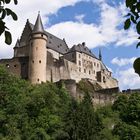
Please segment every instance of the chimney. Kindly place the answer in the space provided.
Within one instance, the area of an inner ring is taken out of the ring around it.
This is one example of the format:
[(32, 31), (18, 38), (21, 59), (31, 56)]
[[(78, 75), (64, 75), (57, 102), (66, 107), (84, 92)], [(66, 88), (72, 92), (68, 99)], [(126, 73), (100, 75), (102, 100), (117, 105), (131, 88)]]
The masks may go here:
[(85, 46), (86, 45), (85, 42), (82, 42), (82, 45)]

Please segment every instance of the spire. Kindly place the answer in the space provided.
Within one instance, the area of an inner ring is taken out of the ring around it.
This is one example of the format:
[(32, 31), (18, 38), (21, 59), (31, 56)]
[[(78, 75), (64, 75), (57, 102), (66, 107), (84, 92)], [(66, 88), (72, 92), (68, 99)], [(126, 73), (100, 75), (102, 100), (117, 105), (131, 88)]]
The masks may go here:
[(44, 32), (44, 30), (42, 22), (40, 15), (40, 13), (39, 11), (37, 18), (37, 19), (35, 23), (35, 25), (33, 29), (33, 33), (38, 32)]
[(103, 60), (102, 59), (101, 49), (99, 47), (99, 60)]
[(18, 38), (17, 41), (15, 45), (15, 47), (20, 47), (20, 40)]

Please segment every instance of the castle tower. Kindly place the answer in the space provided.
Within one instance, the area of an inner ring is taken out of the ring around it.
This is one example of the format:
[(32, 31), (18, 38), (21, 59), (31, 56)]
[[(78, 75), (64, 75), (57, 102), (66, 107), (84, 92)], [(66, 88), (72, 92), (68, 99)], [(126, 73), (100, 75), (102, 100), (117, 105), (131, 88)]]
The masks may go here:
[(37, 84), (42, 82), (46, 82), (46, 71), (47, 55), (47, 51), (46, 47), (47, 43), (47, 36), (44, 32), (44, 30), (40, 15), (39, 13), (33, 30), (31, 36), (30, 43), (29, 60), (29, 70), (28, 75), (29, 73), (29, 79), (32, 84)]

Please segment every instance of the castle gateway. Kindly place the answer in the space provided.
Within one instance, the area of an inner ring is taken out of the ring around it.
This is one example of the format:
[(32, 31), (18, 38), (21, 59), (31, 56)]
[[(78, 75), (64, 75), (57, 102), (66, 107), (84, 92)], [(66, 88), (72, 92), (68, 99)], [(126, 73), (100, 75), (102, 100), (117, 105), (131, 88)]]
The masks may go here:
[(37, 84), (48, 81), (55, 82), (61, 80), (72, 79), (78, 82), (82, 79), (86, 79), (94, 83), (98, 83), (102, 88), (111, 88), (118, 87), (118, 81), (112, 77), (112, 73), (107, 68), (102, 61), (101, 51), (99, 51), (99, 59), (87, 48), (85, 43), (75, 45), (71, 48), (68, 47), (64, 39), (61, 39), (44, 30), (40, 15), (38, 15), (35, 25), (32, 24), (27, 20), (26, 24), (20, 39), (18, 39), (16, 44), (14, 48), (14, 55), (12, 59), (1, 59), (0, 64), (5, 65), (8, 71), (13, 74), (19, 76), (24, 79), (28, 79), (32, 84)]

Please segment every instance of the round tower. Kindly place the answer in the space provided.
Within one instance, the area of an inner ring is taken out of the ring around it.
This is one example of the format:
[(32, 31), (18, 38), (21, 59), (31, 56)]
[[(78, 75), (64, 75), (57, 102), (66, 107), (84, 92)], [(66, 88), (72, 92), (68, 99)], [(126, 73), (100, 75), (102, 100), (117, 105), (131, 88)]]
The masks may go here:
[(32, 84), (38, 84), (44, 82), (46, 82), (46, 72), (47, 56), (47, 51), (46, 47), (47, 43), (47, 36), (44, 32), (44, 30), (40, 15), (39, 13), (34, 27), (32, 32), (30, 42), (29, 59), (29, 74), (28, 72), (29, 79)]

